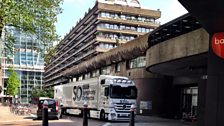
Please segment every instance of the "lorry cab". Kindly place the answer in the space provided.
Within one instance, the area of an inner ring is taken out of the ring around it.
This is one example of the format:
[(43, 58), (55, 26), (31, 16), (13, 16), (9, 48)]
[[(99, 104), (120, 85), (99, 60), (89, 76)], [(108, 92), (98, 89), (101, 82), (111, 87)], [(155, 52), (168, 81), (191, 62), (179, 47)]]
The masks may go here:
[(137, 92), (137, 88), (135, 87), (134, 82), (125, 77), (114, 76), (110, 76), (106, 75), (108, 76), (102, 76), (100, 79), (101, 94), (99, 99), (103, 99), (102, 100), (99, 105), (100, 105), (101, 110), (100, 114), (100, 118), (103, 120), (107, 119), (110, 120), (117, 120), (121, 121), (124, 120), (128, 120), (130, 117), (130, 113), (131, 105), (136, 105)]

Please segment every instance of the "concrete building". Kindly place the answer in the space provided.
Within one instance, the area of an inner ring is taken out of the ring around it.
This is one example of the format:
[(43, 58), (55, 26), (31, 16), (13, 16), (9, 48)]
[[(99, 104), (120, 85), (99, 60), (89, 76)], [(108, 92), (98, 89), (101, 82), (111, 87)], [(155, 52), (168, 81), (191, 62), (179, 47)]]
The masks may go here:
[(94, 76), (101, 74), (109, 74), (126, 76), (134, 80), (138, 89), (137, 108), (137, 113), (145, 115), (153, 115), (171, 118), (191, 120), (197, 120), (199, 108), (204, 106), (199, 106), (199, 98), (202, 99), (199, 93), (202, 89), (198, 89), (199, 85), (203, 85), (207, 79), (207, 57), (209, 37), (207, 32), (205, 31), (197, 20), (189, 14), (186, 14), (159, 27), (149, 34), (146, 34), (116, 48), (85, 61), (62, 72), (61, 75), (69, 79), (69, 81), (76, 81), (89, 78), (88, 71), (94, 71)]
[[(196, 1), (192, 0), (187, 1), (183, 0), (179, 0), (187, 9), (192, 14), (187, 14), (173, 20), (159, 27), (149, 34), (140, 37), (107, 52), (87, 60), (62, 72), (60, 76), (63, 76), (71, 81), (76, 81), (90, 77), (87, 71), (94, 71), (91, 75), (99, 75), (100, 73), (109, 73), (115, 75), (124, 75), (133, 79), (136, 83), (138, 90), (137, 114), (153, 115), (178, 119), (183, 119), (191, 121), (198, 121), (197, 125), (202, 126), (223, 126), (224, 123), (223, 118), (224, 108), (223, 110), (224, 101), (223, 84), (224, 80), (223, 65), (223, 55), (220, 56), (212, 46), (217, 41), (212, 41), (212, 38), (218, 34), (222, 34), (218, 38), (224, 40), (223, 28), (224, 29), (222, 12), (224, 12), (223, 6), (223, 1), (219, 0), (210, 0), (206, 1), (200, 0)], [(142, 60), (142, 55), (146, 55), (146, 67), (130, 69), (130, 66), (142, 66), (136, 62)], [(223, 42), (219, 45), (219, 53), (223, 54)]]
[[(13, 68), (16, 72), (20, 81), (20, 85), (18, 95), (18, 97), (21, 103), (27, 103), (31, 100), (30, 95), (31, 92), (33, 87), (38, 86), (42, 86), (43, 82), (44, 62), (44, 46), (35, 36), (23, 33), (23, 32), (14, 28), (7, 27), (8, 31), (10, 31), (15, 38), (15, 44), (13, 49), (14, 53), (13, 54), (4, 46), (2, 46), (1, 51), (2, 55), (1, 56), (1, 74), (2, 80), (1, 78), (3, 89), (4, 87), (4, 92), (2, 92), (2, 97), (6, 96), (7, 79), (9, 75), (7, 71), (9, 67), (13, 67)], [(3, 42), (4, 44), (4, 39)]]
[[(70, 69), (75, 66), (77, 66), (81, 63), (93, 57), (106, 52), (132, 40), (147, 33), (152, 31), (159, 26), (159, 23), (155, 21), (161, 16), (161, 12), (159, 10), (155, 10), (143, 9), (140, 4), (137, 0), (132, 0), (127, 2), (126, 0), (98, 0), (92, 9), (91, 9), (85, 14), (84, 18), (79, 21), (64, 38), (56, 48), (57, 52), (55, 56), (51, 59), (51, 63), (46, 66), (45, 71), (46, 69), (44, 78), (46, 87), (67, 83), (72, 80), (73, 81), (77, 81), (86, 78), (98, 76), (100, 74), (110, 74), (110, 68), (99, 68), (97, 67), (89, 69), (79, 75), (75, 75), (70, 77), (66, 77), (63, 72)], [(142, 56), (137, 61), (142, 63), (135, 63), (136, 61), (130, 62), (130, 67), (144, 67), (145, 63), (145, 55), (143, 52)], [(117, 69), (121, 68), (118, 64)]]
[(134, 80), (138, 89), (137, 108), (137, 113), (145, 115), (153, 115), (171, 118), (176, 118), (178, 119), (182, 118), (188, 120), (197, 120), (199, 108), (204, 106), (199, 106), (199, 92), (204, 90), (197, 88), (205, 83), (207, 76), (207, 71), (206, 73), (207, 66), (206, 59), (207, 61), (208, 41), (208, 35), (197, 20), (189, 14), (186, 14), (159, 27), (149, 34), (146, 34), (130, 41), (129, 42), (109, 51), (98, 55), (66, 70), (59, 74), (71, 81), (77, 81), (104, 74), (120, 75), (129, 77)]

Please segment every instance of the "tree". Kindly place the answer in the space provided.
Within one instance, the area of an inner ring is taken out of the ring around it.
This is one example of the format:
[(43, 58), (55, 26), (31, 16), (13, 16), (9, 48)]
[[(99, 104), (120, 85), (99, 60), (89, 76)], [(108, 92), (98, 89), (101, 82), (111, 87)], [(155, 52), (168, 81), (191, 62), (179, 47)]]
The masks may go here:
[(49, 64), (50, 63), (52, 58), (56, 55), (56, 48), (55, 47), (51, 47), (51, 49), (50, 47), (44, 57), (44, 60), (46, 64)]
[(14, 96), (18, 93), (19, 83), (20, 83), (18, 77), (17, 78), (17, 73), (12, 69), (14, 68), (10, 68), (8, 69), (9, 73), (9, 77), (7, 81), (7, 90), (6, 91), (7, 95), (11, 95)]
[(5, 33), (5, 46), (10, 49), (11, 49), (14, 42), (13, 40), (14, 40), (11, 34), (4, 27), (9, 26), (11, 26), (29, 34), (36, 35), (36, 37), (43, 42), (49, 41), (51, 42), (58, 38), (57, 34), (56, 36), (56, 31), (55, 24), (57, 20), (57, 15), (63, 11), (60, 7), (60, 3), (61, 5), (63, 0), (9, 0), (0, 0), (0, 38), (1, 38), (3, 34), (3, 30), (6, 30)]
[(50, 89), (46, 89), (46, 96), (50, 98), (54, 98), (54, 89), (52, 88), (48, 88)]
[(35, 99), (38, 99), (40, 97), (46, 97), (53, 98), (54, 96), (54, 92), (53, 88), (46, 89), (44, 90), (39, 87), (34, 87), (31, 93), (31, 97)]

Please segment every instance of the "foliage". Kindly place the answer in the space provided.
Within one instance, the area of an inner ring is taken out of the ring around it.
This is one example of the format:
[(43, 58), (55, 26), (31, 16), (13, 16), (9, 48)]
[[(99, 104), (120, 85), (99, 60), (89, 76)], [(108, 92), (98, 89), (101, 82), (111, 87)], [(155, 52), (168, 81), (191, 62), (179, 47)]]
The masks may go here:
[(15, 96), (18, 92), (19, 84), (19, 80), (17, 76), (17, 73), (12, 69), (14, 68), (10, 68), (8, 69), (9, 73), (9, 77), (7, 81), (7, 90), (6, 91), (7, 95), (10, 95)]
[(57, 15), (62, 12), (62, 9), (60, 8), (60, 4), (62, 4), (63, 0), (11, 0), (0, 0), (0, 39), (3, 34), (3, 30), (6, 30), (5, 34), (6, 40), (8, 37), (8, 41), (5, 42), (6, 47), (11, 48), (13, 44), (14, 40), (13, 42), (12, 35), (4, 28), (7, 26), (11, 26), (29, 34), (36, 35), (37, 38), (43, 42), (49, 41), (51, 42), (58, 38), (57, 34), (56, 36), (56, 31), (55, 24), (57, 20)]
[(34, 87), (31, 93), (31, 97), (33, 98), (46, 97), (53, 98), (54, 96), (54, 92), (53, 88), (46, 89), (44, 90), (39, 87), (35, 87), (35, 89)]
[(50, 89), (46, 89), (46, 93), (47, 91), (46, 96), (50, 98), (54, 98), (54, 89), (52, 88), (48, 88)]
[(44, 55), (44, 60), (46, 64), (49, 64), (51, 62), (52, 56), (53, 58), (56, 54), (56, 48), (55, 47), (51, 47), (53, 48), (49, 48), (47, 51), (47, 54)]

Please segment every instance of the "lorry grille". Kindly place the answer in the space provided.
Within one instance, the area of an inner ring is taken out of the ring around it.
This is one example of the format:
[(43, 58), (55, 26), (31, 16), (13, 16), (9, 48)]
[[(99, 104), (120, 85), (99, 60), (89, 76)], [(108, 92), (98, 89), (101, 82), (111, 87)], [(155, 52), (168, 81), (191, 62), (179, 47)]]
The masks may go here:
[(122, 112), (127, 113), (128, 112), (129, 113), (131, 108), (131, 104), (125, 104), (121, 103), (123, 104), (117, 103), (119, 104), (115, 104), (115, 110), (116, 112), (120, 112), (124, 113)]

